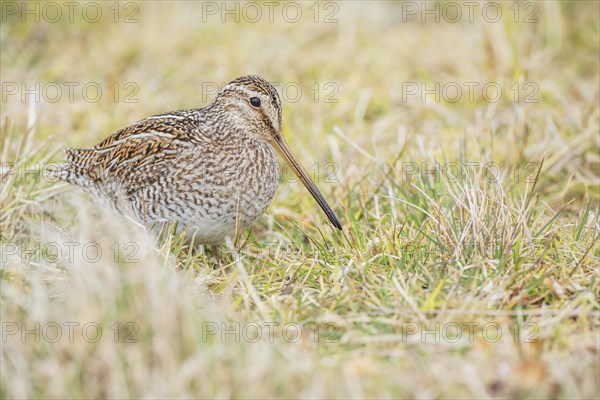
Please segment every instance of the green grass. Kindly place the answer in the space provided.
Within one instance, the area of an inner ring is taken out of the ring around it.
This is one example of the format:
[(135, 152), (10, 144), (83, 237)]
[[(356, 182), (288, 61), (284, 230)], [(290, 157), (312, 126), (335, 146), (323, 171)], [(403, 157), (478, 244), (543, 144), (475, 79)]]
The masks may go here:
[[(3, 100), (0, 119), (2, 174), (0, 232), (2, 255), (0, 275), (2, 335), (0, 398), (192, 397), (203, 398), (389, 397), (394, 398), (599, 398), (600, 161), (599, 157), (598, 2), (539, 2), (534, 23), (515, 22), (509, 2), (502, 4), (505, 19), (491, 24), (477, 15), (473, 23), (403, 21), (402, 3), (378, 2), (362, 10), (357, 2), (338, 3), (337, 23), (313, 23), (311, 3), (301, 3), (306, 18), (291, 24), (275, 13), (275, 23), (222, 23), (217, 16), (203, 21), (199, 2), (139, 2), (138, 23), (115, 23), (105, 2), (105, 18), (94, 24), (81, 19), (34, 23), (12, 15), (1, 27)], [(63, 147), (89, 147), (117, 129), (149, 115), (180, 108), (200, 107), (212, 99), (205, 83), (223, 83), (248, 72), (303, 89), (299, 101), (284, 103), (284, 134), (342, 220), (343, 232), (330, 228), (315, 202), (300, 184), (283, 180), (269, 211), (236, 241), (213, 248), (189, 247), (182, 238), (165, 232), (156, 238), (135, 223), (95, 207), (81, 190), (43, 178), (44, 165), (61, 161)], [(454, 102), (406, 96), (406, 82), (433, 88), (436, 83), (497, 83), (503, 91), (497, 102), (487, 101), (480, 91)], [(55, 103), (42, 93), (40, 101), (21, 101), (21, 92), (9, 96), (7, 83), (59, 83), (65, 94)], [(104, 90), (97, 102), (86, 101), (79, 88), (70, 102), (64, 82), (97, 83)], [(321, 19), (332, 10), (320, 3)]]

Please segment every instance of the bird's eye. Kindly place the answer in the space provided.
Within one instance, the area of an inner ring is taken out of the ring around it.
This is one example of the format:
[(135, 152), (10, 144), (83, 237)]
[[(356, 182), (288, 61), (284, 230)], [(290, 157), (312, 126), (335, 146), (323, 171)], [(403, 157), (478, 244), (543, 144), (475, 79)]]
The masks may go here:
[(257, 108), (261, 106), (261, 102), (260, 98), (256, 97), (252, 97), (251, 99), (250, 97), (250, 103), (252, 106)]

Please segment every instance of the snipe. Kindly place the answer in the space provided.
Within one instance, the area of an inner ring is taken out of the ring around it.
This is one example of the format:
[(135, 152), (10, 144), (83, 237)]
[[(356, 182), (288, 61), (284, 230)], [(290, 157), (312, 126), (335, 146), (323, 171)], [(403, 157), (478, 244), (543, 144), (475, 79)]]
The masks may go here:
[(118, 131), (91, 149), (66, 149), (66, 162), (54, 170), (53, 174), (66, 181), (78, 185), (91, 194), (97, 202), (111, 206), (126, 215), (132, 211), (135, 218), (149, 227), (174, 222), (197, 242), (215, 244), (247, 227), (267, 209), (278, 185), (279, 168), (274, 149), (284, 158), (321, 207), (329, 220), (336, 228), (341, 229), (339, 220), (284, 140), (281, 127), (281, 103), (276, 89), (261, 77), (251, 75), (238, 78), (226, 85), (211, 104), (203, 108), (176, 111), (149, 117)]

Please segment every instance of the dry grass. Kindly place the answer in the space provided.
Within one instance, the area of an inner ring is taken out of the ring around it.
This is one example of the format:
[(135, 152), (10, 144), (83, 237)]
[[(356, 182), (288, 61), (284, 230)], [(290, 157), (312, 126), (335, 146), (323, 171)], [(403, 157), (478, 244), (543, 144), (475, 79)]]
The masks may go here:
[[(0, 273), (2, 334), (1, 398), (186, 397), (206, 398), (347, 397), (599, 398), (599, 203), (600, 195), (598, 34), (598, 2), (521, 3), (516, 23), (511, 2), (502, 3), (503, 17), (497, 24), (486, 21), (477, 7), (473, 23), (420, 22), (421, 13), (406, 19), (407, 4), (421, 6), (421, 2), (338, 3), (335, 23), (314, 23), (313, 3), (302, 3), (303, 17), (297, 24), (284, 21), (280, 3), (270, 24), (265, 5), (261, 23), (239, 22), (205, 14), (198, 2), (138, 2), (137, 23), (114, 23), (110, 3), (103, 3), (104, 18), (89, 24), (77, 12), (74, 22), (21, 22), (19, 15), (7, 17), (1, 26), (2, 73), (1, 149), (2, 161), (1, 215), (2, 265)], [(297, 183), (283, 182), (271, 207), (239, 244), (227, 243), (217, 249), (190, 249), (168, 232), (157, 239), (132, 222), (98, 209), (77, 189), (44, 180), (41, 169), (48, 162), (60, 160), (62, 147), (90, 146), (114, 130), (149, 115), (174, 109), (201, 106), (212, 99), (206, 85), (250, 73), (304, 90), (298, 102), (285, 104), (284, 131), (300, 159), (316, 172), (320, 188), (343, 219), (343, 233), (332, 230), (306, 191)], [(437, 84), (497, 83), (503, 90), (498, 102), (486, 101), (480, 90), (455, 102), (406, 95), (412, 83), (433, 88)], [(21, 83), (41, 85), (40, 102), (10, 92)], [(97, 102), (86, 101), (80, 88), (94, 81), (104, 90)], [(49, 86), (57, 81), (64, 95), (56, 102)], [(320, 20), (336, 8), (320, 2)], [(79, 83), (70, 102), (66, 81)], [(538, 22), (522, 22), (533, 9)], [(134, 87), (133, 103), (123, 101)], [(333, 103), (324, 100), (337, 87)], [(120, 19), (132, 10), (122, 5)], [(515, 82), (521, 94), (515, 102)]]

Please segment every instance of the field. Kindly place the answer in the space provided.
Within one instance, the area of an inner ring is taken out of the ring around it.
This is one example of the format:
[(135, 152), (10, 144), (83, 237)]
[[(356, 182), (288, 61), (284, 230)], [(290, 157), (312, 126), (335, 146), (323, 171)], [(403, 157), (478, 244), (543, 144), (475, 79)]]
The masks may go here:
[[(497, 2), (192, 2), (3, 2), (0, 38), (2, 95), (0, 121), (2, 173), (0, 231), (1, 398), (599, 398), (600, 267), (600, 134), (599, 3), (595, 1)], [(245, 74), (257, 74), (276, 84), (284, 104), (284, 135), (342, 221), (343, 231), (332, 228), (312, 197), (283, 164), (280, 185), (272, 205), (251, 229), (217, 247), (188, 246), (182, 237), (166, 231), (157, 238), (135, 222), (98, 207), (79, 189), (46, 177), (47, 166), (61, 161), (66, 147), (90, 147), (114, 131), (152, 114), (207, 105), (226, 82)]]

